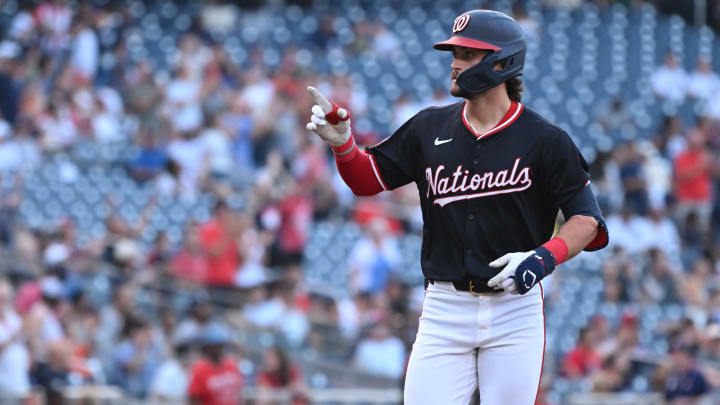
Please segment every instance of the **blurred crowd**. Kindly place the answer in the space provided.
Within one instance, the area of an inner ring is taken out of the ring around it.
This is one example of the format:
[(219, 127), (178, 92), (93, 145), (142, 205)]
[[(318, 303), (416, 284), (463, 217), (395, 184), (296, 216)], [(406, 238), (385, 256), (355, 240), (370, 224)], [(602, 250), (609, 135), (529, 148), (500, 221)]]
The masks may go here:
[[(676, 102), (698, 102), (703, 112), (692, 122), (684, 122), (680, 116), (665, 116), (655, 132), (642, 139), (625, 142), (607, 153), (600, 153), (592, 165), (594, 187), (605, 214), (610, 235), (610, 250), (602, 269), (603, 287), (602, 302), (624, 309), (621, 320), (612, 325), (601, 313), (580, 330), (576, 347), (566, 354), (559, 369), (562, 375), (571, 380), (584, 380), (592, 390), (600, 392), (636, 391), (646, 389), (664, 393), (668, 403), (696, 403), (720, 386), (720, 270), (720, 201), (718, 197), (720, 174), (717, 158), (720, 151), (720, 118), (716, 110), (720, 79), (707, 60), (698, 60), (694, 73), (688, 74), (674, 55), (669, 54), (648, 80), (658, 99)], [(640, 343), (642, 314), (649, 309), (662, 311), (667, 306), (680, 306), (679, 319), (659, 321), (652, 332), (655, 337), (662, 337), (666, 354), (658, 361), (651, 347)], [(621, 99), (617, 99), (596, 118), (606, 131), (612, 131), (627, 123), (627, 113)], [(636, 377), (646, 376), (646, 382), (638, 387)]]
[[(388, 135), (387, 129), (367, 126), (371, 96), (343, 75), (323, 75), (312, 66), (313, 56), (340, 45), (352, 56), (368, 52), (390, 56), (401, 46), (399, 36), (377, 21), (363, 20), (354, 23), (352, 41), (345, 43), (331, 16), (322, 17), (308, 44), (290, 46), (280, 55), (258, 45), (240, 65), (214, 37), (214, 32), (232, 28), (239, 9), (219, 3), (204, 3), (176, 41), (169, 68), (132, 50), (139, 35), (137, 2), (111, 2), (100, 8), (86, 2), (72, 7), (63, 0), (23, 2), (1, 28), (0, 63), (0, 172), (10, 187), (0, 197), (0, 241), (3, 261), (0, 299), (0, 397), (59, 398), (69, 388), (90, 384), (118, 386), (127, 396), (170, 402), (192, 397), (203, 403), (235, 403), (245, 389), (254, 388), (256, 403), (273, 403), (272, 390), (281, 389), (297, 404), (307, 403), (308, 381), (296, 352), (342, 365), (352, 364), (359, 373), (400, 380), (416, 331), (423, 286), (406, 284), (393, 276), (401, 264), (399, 243), (404, 234), (418, 233), (421, 221), (416, 190), (409, 186), (375, 199), (356, 199), (336, 173), (329, 148), (304, 129), (311, 102), (304, 89), (310, 83), (352, 111), (357, 142), (369, 146)], [(706, 112), (693, 123), (667, 116), (655, 133), (626, 143), (594, 159), (592, 178), (608, 223), (612, 253), (602, 269), (604, 302), (640, 306), (674, 303), (685, 309), (681, 321), (659, 325), (657, 334), (667, 338), (667, 355), (654, 362), (638, 341), (638, 315), (630, 310), (616, 326), (599, 316), (581, 330), (577, 346), (561, 358), (558, 377), (587, 380), (597, 392), (632, 390), (638, 362), (653, 364), (650, 390), (664, 392), (669, 400), (695, 398), (720, 385), (720, 248), (720, 199), (716, 198), (720, 166), (719, 82), (709, 63), (699, 62), (696, 71), (688, 75), (670, 55), (650, 81), (658, 97), (682, 102), (687, 97), (708, 100)], [(80, 244), (73, 217), (35, 229), (19, 219), (25, 178), (47, 158), (83, 142), (129, 145), (138, 153), (122, 167), (138, 184), (149, 185), (160, 196), (191, 201), (210, 194), (214, 203), (209, 221), (187, 221), (181, 242), (160, 231), (149, 245), (140, 241), (159, 206), (153, 198), (135, 222), (120, 217), (112, 193), (101, 202), (107, 213), (102, 236)], [(312, 225), (321, 221), (358, 223), (364, 234), (347, 257), (348, 291), (319, 291), (305, 281), (303, 260)], [(392, 108), (392, 125), (398, 126), (422, 107), (454, 102), (442, 86), (422, 100), (400, 93)], [(609, 132), (622, 124), (626, 106), (619, 98), (595, 119)], [(268, 330), (277, 340), (259, 351), (241, 338)], [(538, 27), (526, 16), (522, 22), (532, 36)]]
[[(327, 358), (354, 363), (364, 373), (394, 378), (402, 376), (418, 308), (410, 308), (410, 287), (390, 278), (389, 271), (397, 262), (397, 236), (405, 229), (417, 228), (416, 196), (404, 190), (388, 199), (357, 202), (334, 172), (329, 148), (303, 130), (311, 102), (305, 95), (305, 85), (313, 84), (327, 91), (336, 102), (349, 106), (360, 122), (367, 111), (367, 96), (353, 89), (345, 76), (320, 76), (309, 66), (309, 54), (338, 41), (331, 17), (323, 20), (307, 49), (289, 48), (273, 70), (265, 62), (269, 50), (253, 48), (245, 66), (232, 62), (222, 45), (212, 41), (211, 31), (225, 26), (223, 19), (239, 10), (222, 4), (204, 4), (186, 32), (178, 36), (172, 66), (164, 70), (151, 58), (135, 58), (130, 50), (138, 33), (133, 9), (138, 3), (113, 2), (102, 7), (54, 0), (22, 3), (3, 28), (6, 37), (0, 44), (0, 170), (12, 185), (2, 197), (0, 233), (7, 258), (0, 290), (0, 397), (33, 397), (30, 392), (44, 392), (49, 399), (58, 398), (69, 388), (89, 384), (114, 385), (135, 398), (175, 401), (191, 396), (205, 403), (234, 403), (241, 390), (255, 387), (257, 403), (275, 403), (262, 395), (265, 388), (288, 390), (296, 403), (305, 403), (305, 380), (299, 367), (285, 351), (299, 347)], [(152, 186), (157, 197), (150, 200), (137, 221), (128, 221), (117, 214), (118, 204), (111, 192), (101, 203), (107, 211), (104, 236), (79, 244), (77, 226), (70, 215), (55, 223), (31, 229), (18, 216), (25, 178), (47, 158), (83, 142), (126, 144), (139, 151), (123, 168), (139, 184)], [(352, 291), (348, 299), (309, 291), (304, 282), (302, 261), (310, 227), (315, 221), (347, 217), (368, 228), (367, 236), (352, 254)], [(160, 231), (149, 246), (140, 242), (161, 197), (194, 200), (209, 193), (215, 202), (209, 221), (188, 221), (179, 244)], [(399, 46), (398, 38), (376, 22), (358, 22), (353, 50), (387, 53)], [(283, 344), (259, 353), (246, 354), (236, 331), (277, 331)], [(376, 132), (356, 130), (366, 145), (380, 139)], [(230, 207), (225, 201), (240, 195), (243, 205)], [(96, 286), (106, 286), (110, 294), (95, 294)]]

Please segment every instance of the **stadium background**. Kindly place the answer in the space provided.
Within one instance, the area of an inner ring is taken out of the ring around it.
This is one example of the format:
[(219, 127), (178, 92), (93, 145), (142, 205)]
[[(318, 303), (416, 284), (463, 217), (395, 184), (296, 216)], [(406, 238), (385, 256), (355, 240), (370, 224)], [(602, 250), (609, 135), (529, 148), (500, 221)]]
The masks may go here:
[(431, 44), (447, 36), (454, 18), (463, 10), (484, 7), (512, 13), (528, 33), (524, 102), (568, 131), (592, 166), (593, 185), (609, 224), (611, 247), (595, 254), (584, 253), (561, 267), (545, 284), (547, 351), (538, 404), (720, 404), (720, 257), (717, 186), (720, 136), (720, 55), (717, 37), (719, 1), (502, 0), (494, 1), (253, 1), (236, 3), (176, 1), (2, 1), (0, 5), (0, 397), (27, 403), (72, 403), (70, 399), (103, 398), (116, 403), (184, 403), (201, 342), (222, 340), (243, 378), (243, 398), (250, 403), (398, 403), (402, 378), (423, 295), (419, 258), (421, 223), (414, 185), (374, 198), (355, 198), (338, 178), (329, 149), (303, 128), (312, 104), (303, 89), (311, 83), (352, 111), (354, 131), (360, 145), (375, 144), (423, 106), (456, 102), (447, 95), (450, 56), (432, 50)]

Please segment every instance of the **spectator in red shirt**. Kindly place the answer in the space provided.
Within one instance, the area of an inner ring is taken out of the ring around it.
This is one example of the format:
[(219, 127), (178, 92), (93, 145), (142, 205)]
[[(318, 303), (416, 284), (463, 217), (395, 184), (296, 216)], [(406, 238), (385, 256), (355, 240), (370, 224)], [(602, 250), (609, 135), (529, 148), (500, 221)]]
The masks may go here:
[(711, 172), (712, 164), (710, 155), (705, 144), (705, 136), (703, 131), (695, 130), (688, 134), (687, 139), (688, 146), (686, 150), (677, 155), (674, 161), (675, 187), (675, 195), (677, 199), (677, 206), (676, 211), (678, 223), (683, 224), (690, 213), (696, 213), (701, 227), (706, 228), (709, 224), (712, 205), (712, 188)]
[(181, 249), (174, 255), (170, 264), (170, 270), (172, 275), (184, 280), (196, 283), (201, 283), (205, 281), (208, 270), (208, 261), (205, 253), (199, 243), (197, 226), (193, 224), (188, 224)]
[(224, 347), (229, 341), (226, 330), (218, 325), (209, 325), (201, 334), (200, 341), (203, 355), (193, 366), (190, 372), (188, 394), (192, 405), (242, 405), (244, 402), (242, 398), (242, 391), (244, 387), (244, 378), (238, 369), (236, 361), (230, 356), (224, 356)]
[(594, 330), (586, 326), (580, 330), (579, 342), (574, 349), (567, 353), (564, 360), (564, 374), (569, 378), (580, 378), (588, 376), (591, 372), (597, 369), (602, 365), (603, 359), (595, 349), (597, 343), (597, 338)]
[(305, 245), (307, 241), (313, 214), (313, 201), (306, 190), (305, 190), (294, 184), (294, 190), (286, 195), (277, 205), (276, 209), (280, 217), (280, 225), (275, 243), (272, 247), (271, 258), (271, 265), (284, 267), (300, 264), (302, 260)]
[(232, 229), (233, 219), (233, 214), (223, 201), (219, 201), (215, 206), (213, 218), (202, 226), (200, 230), (200, 243), (207, 255), (208, 271), (205, 278), (205, 283), (214, 286), (230, 286), (234, 284), (235, 277), (240, 261), (238, 249)]
[(288, 356), (282, 348), (275, 346), (266, 350), (263, 357), (263, 364), (261, 373), (257, 376), (257, 384), (259, 391), (258, 405), (273, 405), (283, 403), (288, 403), (294, 405), (302, 405), (309, 404), (303, 383), (302, 376), (298, 367), (292, 364)]

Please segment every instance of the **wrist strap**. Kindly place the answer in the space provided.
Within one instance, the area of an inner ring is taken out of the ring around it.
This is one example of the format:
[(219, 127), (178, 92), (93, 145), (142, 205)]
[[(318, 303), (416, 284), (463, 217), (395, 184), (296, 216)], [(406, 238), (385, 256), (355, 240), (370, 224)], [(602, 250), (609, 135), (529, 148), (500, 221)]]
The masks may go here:
[(349, 139), (343, 144), (339, 146), (335, 146), (331, 145), (331, 148), (336, 156), (343, 156), (349, 154), (356, 146), (354, 138), (351, 133)]
[(541, 246), (545, 248), (552, 254), (556, 264), (560, 264), (567, 260), (568, 254), (568, 247), (566, 242), (562, 238), (558, 237), (555, 237)]

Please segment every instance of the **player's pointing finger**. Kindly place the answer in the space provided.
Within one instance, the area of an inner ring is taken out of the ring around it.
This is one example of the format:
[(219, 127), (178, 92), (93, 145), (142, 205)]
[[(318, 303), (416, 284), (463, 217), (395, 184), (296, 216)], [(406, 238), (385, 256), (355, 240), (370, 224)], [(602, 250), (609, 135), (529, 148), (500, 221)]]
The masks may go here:
[(309, 94), (313, 97), (317, 105), (321, 107), (324, 113), (327, 113), (333, 110), (333, 106), (323, 94), (318, 90), (312, 86), (308, 86), (307, 90)]

